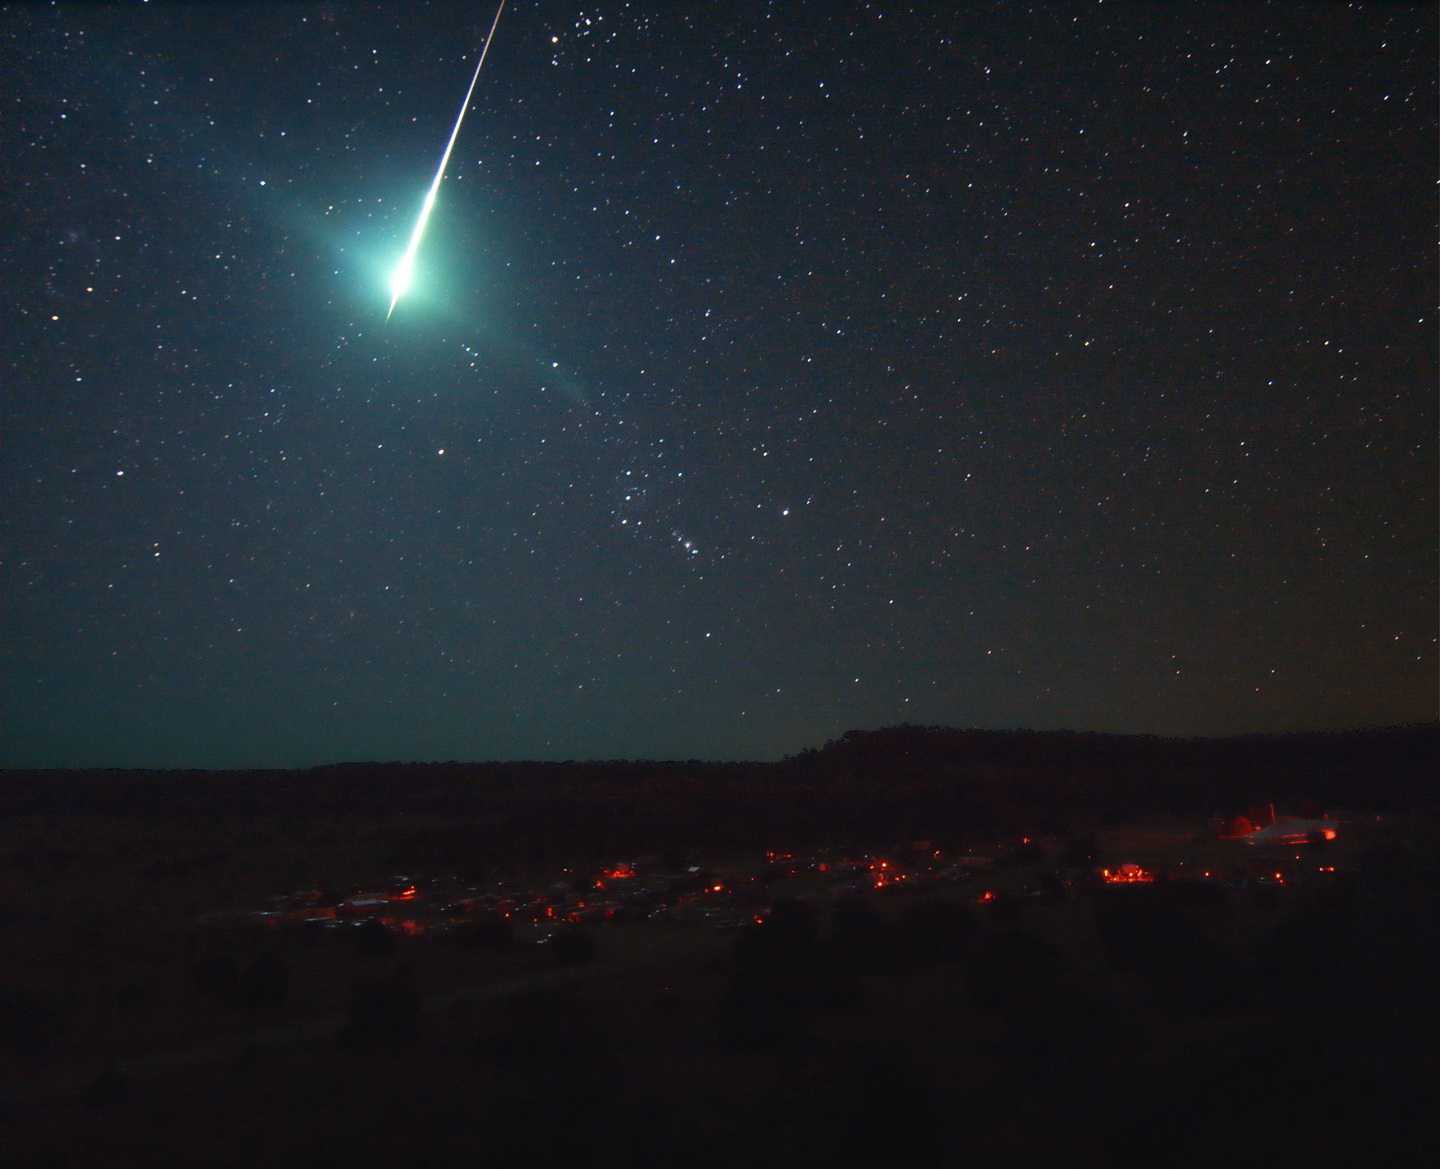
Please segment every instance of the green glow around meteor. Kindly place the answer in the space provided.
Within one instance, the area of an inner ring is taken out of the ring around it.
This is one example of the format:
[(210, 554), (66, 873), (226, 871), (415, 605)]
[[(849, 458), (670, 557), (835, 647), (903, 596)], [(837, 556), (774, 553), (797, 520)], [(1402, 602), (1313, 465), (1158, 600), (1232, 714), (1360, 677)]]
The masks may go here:
[(390, 282), (391, 299), (386, 320), (392, 315), (397, 303), (410, 287), (413, 278), (415, 258), (435, 203), (442, 180), (492, 40), (505, 5), (505, 0), (501, 0), (483, 47), (477, 65), (436, 173), (425, 199), (405, 253), (393, 271)]

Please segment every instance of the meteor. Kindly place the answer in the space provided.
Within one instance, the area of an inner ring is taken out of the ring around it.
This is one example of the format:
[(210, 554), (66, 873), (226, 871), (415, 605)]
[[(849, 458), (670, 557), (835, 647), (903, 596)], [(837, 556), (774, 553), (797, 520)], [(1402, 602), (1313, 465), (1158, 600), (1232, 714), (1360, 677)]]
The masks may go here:
[(409, 288), (413, 273), (415, 258), (430, 216), (454, 146), (506, 1), (501, 0), (485, 41), (471, 81), (435, 175), (424, 201), (406, 251), (392, 273), (390, 282), (391, 300), (386, 319), (390, 318), (399, 300)]

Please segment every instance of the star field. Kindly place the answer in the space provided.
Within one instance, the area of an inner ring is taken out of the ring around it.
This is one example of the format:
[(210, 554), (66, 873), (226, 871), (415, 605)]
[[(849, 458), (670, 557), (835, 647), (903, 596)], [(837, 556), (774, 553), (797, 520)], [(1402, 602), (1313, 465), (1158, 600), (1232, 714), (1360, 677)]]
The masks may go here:
[(10, 210), (3, 354), (3, 763), (10, 766), (292, 766), (346, 759), (777, 758), (854, 728), (911, 723), (1198, 734), (1338, 728), (1434, 719), (1437, 705), (1436, 10), (1399, 4), (1171, 6), (746, 2), (707, 7), (538, 0), (505, 9), (404, 297), (387, 324), (388, 289), (494, 10), (451, 4), (9, 8), (0, 14), (1, 143)]

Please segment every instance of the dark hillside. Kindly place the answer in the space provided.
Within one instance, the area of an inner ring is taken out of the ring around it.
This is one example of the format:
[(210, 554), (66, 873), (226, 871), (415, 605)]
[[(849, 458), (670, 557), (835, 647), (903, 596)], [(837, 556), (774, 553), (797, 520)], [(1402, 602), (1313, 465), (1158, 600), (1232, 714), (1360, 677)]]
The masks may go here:
[(467, 840), (543, 840), (545, 849), (753, 846), (844, 840), (956, 837), (991, 827), (1063, 828), (1078, 822), (1115, 822), (1158, 813), (1206, 818), (1263, 803), (1369, 811), (1400, 810), (1434, 804), (1440, 767), (1440, 727), (1429, 725), (1344, 732), (1195, 740), (1063, 732), (975, 731), (909, 726), (855, 732), (777, 763), (654, 762), (354, 763), (291, 771), (13, 771), (0, 774), (0, 815), (74, 814), (152, 817), (369, 814), (452, 818), (469, 826)]

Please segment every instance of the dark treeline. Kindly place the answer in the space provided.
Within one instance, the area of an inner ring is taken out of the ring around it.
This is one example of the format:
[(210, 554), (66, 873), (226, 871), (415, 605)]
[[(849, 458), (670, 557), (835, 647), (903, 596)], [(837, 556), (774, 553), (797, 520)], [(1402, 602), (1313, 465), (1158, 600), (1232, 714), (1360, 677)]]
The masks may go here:
[(435, 851), (461, 850), (493, 838), (543, 840), (545, 853), (568, 848), (795, 847), (818, 843), (882, 843), (906, 839), (963, 840), (979, 831), (1066, 829), (1159, 814), (1210, 817), (1272, 802), (1292, 811), (1382, 811), (1434, 806), (1440, 766), (1440, 724), (1344, 732), (1195, 739), (1060, 732), (970, 731), (908, 725), (856, 732), (776, 763), (656, 762), (353, 763), (290, 771), (14, 770), (0, 773), (0, 815), (63, 814), (163, 817), (294, 814), (421, 816), (455, 821), (454, 842), (433, 828)]

